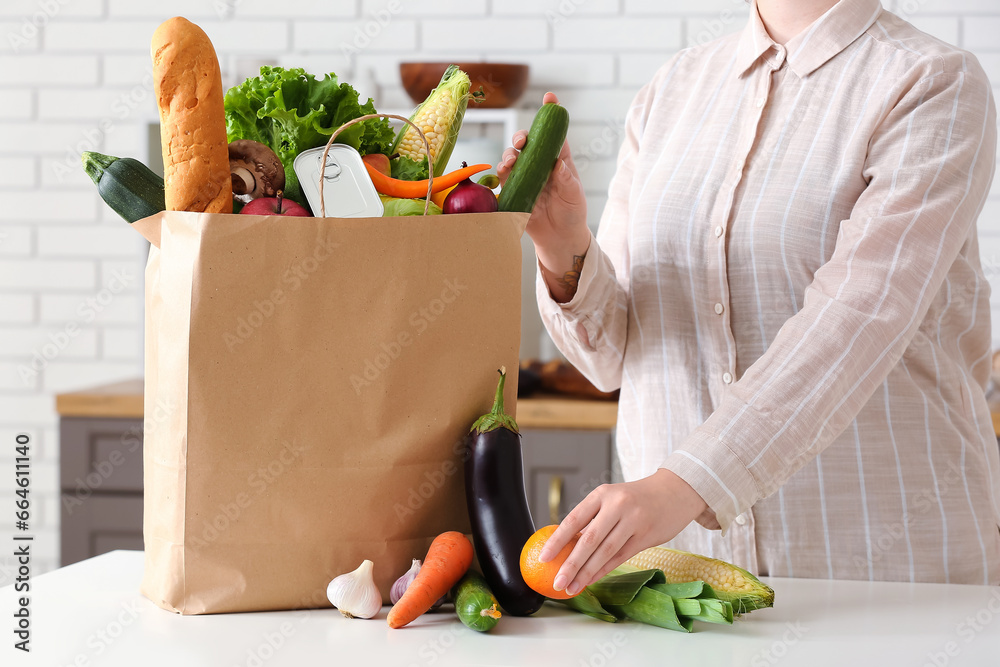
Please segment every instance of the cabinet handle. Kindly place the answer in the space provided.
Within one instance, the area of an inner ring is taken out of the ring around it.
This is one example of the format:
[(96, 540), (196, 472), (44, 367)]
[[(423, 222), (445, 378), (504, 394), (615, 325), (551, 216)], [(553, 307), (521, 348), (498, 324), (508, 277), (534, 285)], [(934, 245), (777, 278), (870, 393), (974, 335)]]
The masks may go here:
[(563, 481), (562, 476), (554, 475), (550, 478), (548, 498), (549, 512), (550, 523), (557, 525), (560, 521), (559, 517), (560, 511)]

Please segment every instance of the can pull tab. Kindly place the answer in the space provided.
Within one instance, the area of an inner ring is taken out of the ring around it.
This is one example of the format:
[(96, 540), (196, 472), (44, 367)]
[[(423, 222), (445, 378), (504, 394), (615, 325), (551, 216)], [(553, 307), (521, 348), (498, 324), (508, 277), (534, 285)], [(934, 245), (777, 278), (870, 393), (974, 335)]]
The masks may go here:
[[(331, 181), (337, 180), (342, 173), (342, 168), (333, 155), (328, 155), (326, 165), (324, 176), (324, 180)], [(317, 161), (322, 161), (322, 155), (320, 155)]]

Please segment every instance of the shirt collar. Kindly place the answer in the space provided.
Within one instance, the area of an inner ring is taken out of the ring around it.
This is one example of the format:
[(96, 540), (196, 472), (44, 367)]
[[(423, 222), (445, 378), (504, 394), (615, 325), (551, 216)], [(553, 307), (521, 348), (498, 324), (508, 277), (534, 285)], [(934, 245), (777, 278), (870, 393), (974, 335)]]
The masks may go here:
[(767, 33), (758, 13), (756, 0), (751, 5), (750, 18), (740, 37), (737, 49), (736, 72), (741, 77), (762, 55), (769, 54), (768, 61), (775, 67), (779, 67), (786, 57), (790, 68), (800, 77), (807, 76), (853, 42), (875, 22), (882, 10), (880, 0), (841, 0), (801, 33), (793, 38), (784, 46), (777, 45)]

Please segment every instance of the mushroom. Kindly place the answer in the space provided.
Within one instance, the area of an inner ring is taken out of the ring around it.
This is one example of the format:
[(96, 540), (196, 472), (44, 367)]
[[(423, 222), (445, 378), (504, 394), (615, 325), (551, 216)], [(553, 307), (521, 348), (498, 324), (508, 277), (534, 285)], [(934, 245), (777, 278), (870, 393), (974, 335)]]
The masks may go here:
[(268, 146), (256, 141), (243, 139), (229, 143), (228, 148), (233, 192), (235, 197), (245, 202), (262, 197), (272, 197), (285, 186), (285, 171), (280, 159)]

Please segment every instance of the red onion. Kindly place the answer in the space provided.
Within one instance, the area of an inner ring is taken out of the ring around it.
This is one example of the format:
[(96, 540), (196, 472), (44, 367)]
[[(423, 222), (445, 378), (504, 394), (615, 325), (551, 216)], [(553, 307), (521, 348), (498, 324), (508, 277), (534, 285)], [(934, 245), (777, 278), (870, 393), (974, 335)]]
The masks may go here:
[[(490, 189), (467, 178), (453, 188), (444, 201), (441, 211), (446, 214), (457, 213), (479, 213), (496, 212), (498, 208), (496, 195)], [(461, 166), (467, 166), (464, 161)]]

